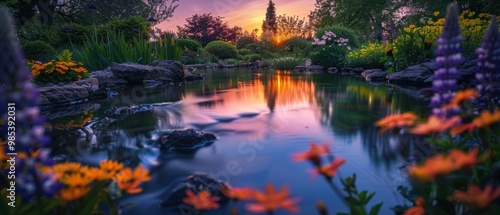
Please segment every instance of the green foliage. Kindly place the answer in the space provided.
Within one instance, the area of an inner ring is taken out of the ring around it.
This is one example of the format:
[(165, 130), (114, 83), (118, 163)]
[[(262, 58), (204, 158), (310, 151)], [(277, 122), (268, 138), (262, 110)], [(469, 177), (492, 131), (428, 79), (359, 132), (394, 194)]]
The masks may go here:
[(45, 42), (49, 44), (53, 47), (57, 48), (65, 45), (65, 43), (61, 41), (62, 39), (59, 33), (59, 26), (55, 25), (49, 26), (42, 25), (41, 21), (39, 16), (34, 16), (33, 18), (26, 21), (23, 27), (17, 29), (17, 35), (22, 44), (24, 41), (31, 41), (40, 40)]
[(245, 48), (241, 49), (238, 50), (239, 55), (243, 56), (246, 55), (252, 54), (253, 52), (252, 50)]
[[(383, 202), (379, 202), (368, 210), (367, 206), (375, 194), (374, 192), (363, 191), (359, 192), (356, 186), (356, 176), (354, 173), (353, 175), (345, 178), (346, 179), (340, 178), (341, 182), (344, 188), (343, 190), (347, 193), (347, 197), (343, 197), (348, 204), (350, 208), (350, 214), (365, 215), (377, 215), (382, 206)], [(338, 214), (344, 214), (343, 212)]]
[(257, 42), (254, 38), (250, 37), (243, 37), (239, 38), (236, 42), (236, 48), (239, 50), (244, 48), (249, 44), (255, 43)]
[(28, 68), (30, 68), (35, 81), (45, 83), (51, 83), (68, 82), (80, 80), (84, 78), (88, 78), (89, 76), (87, 69), (84, 68), (83, 64), (71, 61), (57, 61), (53, 60), (46, 63), (43, 63), (35, 61), (28, 61)]
[(312, 48), (312, 46), (311, 42), (306, 40), (302, 38), (301, 38), (296, 37), (285, 40), (282, 44), (282, 48), (284, 49), (287, 49), (287, 51), (293, 51), (298, 49), (299, 50), (303, 51), (308, 50)]
[(347, 66), (352, 67), (361, 67), (367, 69), (372, 69), (377, 68), (384, 69), (384, 64), (389, 61), (389, 56), (386, 55), (387, 46), (380, 43), (369, 43), (369, 44), (358, 49), (352, 50), (347, 56)]
[(28, 59), (39, 60), (44, 61), (49, 59), (53, 57), (55, 50), (51, 45), (43, 41), (39, 40), (34, 40), (36, 41), (25, 41), (21, 43), (21, 46), (24, 52), (25, 58)]
[(249, 62), (254, 62), (258, 60), (261, 60), (262, 58), (263, 57), (259, 54), (248, 54), (250, 55), (245, 55), (243, 59), (244, 61)]
[(148, 64), (159, 59), (177, 60), (180, 58), (181, 52), (180, 48), (176, 46), (171, 34), (164, 39), (154, 42), (133, 38), (132, 42), (128, 42), (123, 34), (112, 31), (108, 31), (105, 37), (102, 37), (98, 39), (92, 37), (85, 40), (84, 46), (80, 49), (75, 51), (75, 58), (85, 64), (88, 69), (92, 71), (104, 69), (114, 62), (118, 63), (129, 62), (136, 62), (142, 64)]
[(187, 49), (188, 50), (195, 52), (199, 51), (197, 50), (203, 47), (202, 46), (202, 45), (196, 41), (191, 39), (177, 39), (176, 41), (176, 45), (183, 50)]
[(143, 18), (139, 16), (131, 16), (125, 19), (121, 19), (115, 18), (104, 25), (99, 27), (97, 30), (100, 36), (106, 36), (107, 32), (114, 31), (124, 36), (126, 41), (132, 42), (134, 38), (142, 40), (149, 40), (150, 36), (149, 31), (150, 33), (150, 24)]
[(293, 70), (295, 67), (300, 65), (304, 65), (305, 61), (305, 59), (304, 58), (292, 57), (280, 57), (282, 58), (277, 58), (273, 59), (273, 63), (276, 69), (283, 70)]
[(182, 50), (182, 52), (181, 56), (179, 60), (180, 62), (187, 65), (191, 64), (195, 64), (197, 63), (197, 59), (199, 56), (200, 55), (196, 52), (186, 49), (187, 50)]
[(342, 26), (334, 25), (336, 26), (327, 26), (317, 29), (315, 36), (317, 38), (321, 38), (325, 33), (329, 31), (334, 33), (339, 37), (348, 39), (348, 45), (352, 48), (359, 48), (361, 45), (358, 37), (354, 31), (352, 29)]
[(240, 61), (236, 59), (231, 59), (233, 58), (225, 60), (226, 63), (230, 65), (240, 66), (239, 65), (239, 63)]
[(70, 24), (65, 24), (57, 27), (58, 36), (61, 38), (61, 42), (63, 43), (65, 47), (74, 46), (82, 46), (84, 43), (86, 37), (93, 37), (94, 35), (94, 28), (91, 26), (83, 25), (75, 23), (68, 23)]
[(221, 59), (233, 58), (237, 58), (238, 54), (235, 46), (227, 42), (221, 41), (212, 41), (205, 46), (205, 49), (210, 53), (215, 55), (216, 56)]
[(57, 57), (58, 60), (61, 61), (67, 62), (71, 61), (72, 55), (71, 51), (68, 49), (64, 49)]

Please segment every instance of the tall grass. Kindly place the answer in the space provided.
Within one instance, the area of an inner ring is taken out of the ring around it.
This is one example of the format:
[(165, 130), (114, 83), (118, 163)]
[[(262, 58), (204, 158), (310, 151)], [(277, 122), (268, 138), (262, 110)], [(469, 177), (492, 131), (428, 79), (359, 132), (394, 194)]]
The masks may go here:
[(292, 70), (297, 66), (302, 65), (305, 63), (305, 59), (304, 58), (294, 57), (279, 57), (281, 58), (277, 58), (273, 59), (273, 63), (276, 69), (283, 70)]
[(124, 36), (125, 35), (112, 31), (107, 31), (106, 35), (100, 38), (94, 37), (88, 37), (85, 39), (83, 47), (74, 50), (76, 60), (84, 63), (85, 67), (90, 71), (101, 70), (109, 66), (113, 63), (135, 62), (141, 64), (148, 64), (156, 60), (166, 59), (167, 60), (179, 60), (181, 54), (181, 50), (175, 43), (172, 36), (168, 35), (163, 39), (159, 41), (147, 41), (149, 40), (135, 38), (131, 41), (127, 41)]

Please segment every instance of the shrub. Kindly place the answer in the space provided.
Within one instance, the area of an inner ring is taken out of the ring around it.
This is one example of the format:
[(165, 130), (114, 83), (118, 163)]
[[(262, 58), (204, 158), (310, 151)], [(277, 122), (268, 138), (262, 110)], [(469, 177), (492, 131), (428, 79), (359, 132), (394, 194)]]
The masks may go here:
[(176, 41), (176, 45), (180, 48), (182, 49), (180, 50), (184, 50), (186, 49), (197, 53), (198, 49), (202, 48), (202, 45), (196, 41), (191, 39), (177, 39)]
[(236, 41), (236, 48), (239, 50), (246, 47), (246, 45), (258, 42), (253, 38), (251, 37), (242, 37)]
[(17, 34), (21, 43), (29, 41), (33, 41), (38, 40), (43, 41), (49, 44), (53, 47), (57, 48), (66, 45), (65, 43), (62, 43), (60, 35), (58, 31), (60, 26), (57, 25), (47, 26), (41, 24), (40, 17), (37, 15), (31, 19), (27, 21), (23, 27), (18, 29)]
[(58, 27), (58, 34), (61, 39), (61, 42), (65, 44), (66, 45), (71, 45), (82, 46), (84, 43), (86, 37), (90, 37), (94, 36), (94, 28), (91, 26), (87, 26), (75, 23), (71, 23), (69, 24), (65, 24), (61, 26)]
[(273, 63), (276, 69), (285, 70), (292, 70), (297, 66), (302, 65), (305, 63), (305, 59), (304, 58), (290, 57), (283, 57), (279, 58), (273, 59)]
[(282, 44), (282, 48), (287, 50), (288, 51), (300, 50), (303, 51), (310, 49), (312, 46), (311, 42), (308, 41), (304, 39), (296, 37), (285, 40)]
[(252, 50), (245, 48), (241, 49), (238, 50), (239, 55), (246, 55), (253, 54)]
[(199, 54), (196, 52), (189, 50), (182, 50), (182, 53), (180, 58), (179, 61), (184, 64), (195, 64), (196, 62), (196, 58), (199, 57)]
[(252, 54), (244, 56), (243, 60), (247, 62), (254, 62), (258, 60), (261, 60), (262, 58), (263, 57), (259, 54)]
[(28, 61), (28, 67), (31, 68), (31, 72), (33, 76), (35, 81), (46, 83), (54, 83), (75, 81), (80, 80), (84, 78), (88, 78), (89, 76), (87, 69), (84, 68), (82, 63), (78, 63), (73, 61), (57, 61), (53, 60), (46, 63), (42, 63), (38, 61)]
[(346, 57), (348, 50), (352, 50), (349, 44), (350, 40), (336, 35), (335, 33), (330, 31), (326, 31), (321, 37), (323, 39), (314, 38), (314, 41), (311, 43), (315, 46), (311, 55), (311, 59), (314, 64), (320, 65), (324, 67), (331, 67), (342, 68), (346, 63)]
[(53, 47), (49, 44), (43, 41), (37, 40), (33, 41), (26, 41), (21, 44), (23, 50), (25, 55), (26, 59), (36, 60), (40, 60), (44, 61), (50, 59), (54, 55), (55, 51), (54, 47)]
[(321, 28), (317, 30), (315, 34), (316, 38), (321, 38), (324, 34), (325, 36), (325, 32), (331, 32), (335, 33), (337, 37), (348, 39), (348, 41), (347, 45), (351, 47), (352, 48), (359, 48), (361, 44), (360, 45), (359, 39), (355, 32), (353, 30), (346, 27), (335, 25), (337, 26), (326, 26)]
[(137, 16), (130, 16), (129, 18), (123, 19), (114, 18), (114, 19), (102, 26), (97, 29), (98, 33), (101, 37), (106, 36), (108, 31), (115, 31), (119, 33), (124, 35), (126, 41), (132, 42), (134, 38), (149, 40), (150, 36), (150, 24), (144, 18)]
[(347, 56), (347, 66), (352, 67), (362, 67), (366, 69), (372, 69), (377, 68), (384, 69), (384, 64), (389, 60), (387, 55), (385, 51), (388, 47), (380, 43), (371, 43), (367, 45), (355, 50), (351, 51)]
[(222, 59), (233, 58), (237, 58), (237, 51), (235, 46), (227, 42), (221, 41), (212, 41), (205, 46), (205, 48), (209, 53), (213, 54), (219, 58)]
[(228, 59), (227, 58), (226, 63), (230, 65), (239, 66), (239, 60), (235, 59)]

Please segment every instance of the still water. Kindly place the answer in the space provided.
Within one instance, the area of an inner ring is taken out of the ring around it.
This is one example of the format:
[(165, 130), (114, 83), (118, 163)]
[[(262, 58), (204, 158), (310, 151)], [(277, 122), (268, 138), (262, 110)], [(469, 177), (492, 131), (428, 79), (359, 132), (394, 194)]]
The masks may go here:
[[(183, 179), (193, 173), (206, 173), (235, 187), (249, 187), (263, 190), (266, 183), (274, 183), (277, 187), (288, 186), (292, 196), (300, 198), (300, 214), (317, 214), (315, 204), (319, 199), (325, 202), (331, 214), (349, 211), (322, 177), (314, 178), (306, 171), (313, 168), (309, 162), (294, 162), (291, 158), (294, 153), (308, 149), (311, 140), (319, 143), (326, 142), (331, 145), (333, 155), (345, 158), (347, 163), (339, 169), (342, 178), (356, 173), (358, 189), (377, 192), (370, 205), (384, 201), (380, 214), (393, 214), (389, 208), (406, 202), (396, 191), (396, 186), (405, 184), (404, 167), (411, 158), (411, 144), (402, 142), (395, 136), (388, 134), (378, 134), (374, 122), (387, 114), (411, 111), (424, 115), (428, 112), (427, 102), (420, 100), (409, 91), (393, 86), (371, 84), (360, 78), (337, 74), (307, 73), (267, 70), (232, 70), (202, 70), (207, 80), (179, 85), (148, 89), (138, 86), (121, 91), (115, 98), (91, 102), (65, 110), (44, 111), (44, 115), (48, 118), (49, 133), (53, 140), (55, 154), (62, 159), (75, 160), (91, 165), (98, 165), (99, 160), (108, 159), (121, 161), (130, 166), (144, 165), (151, 170), (152, 180), (143, 185), (144, 190), (141, 194), (125, 197), (121, 203), (136, 203), (122, 210), (125, 215), (141, 214), (147, 211), (148, 215), (165, 214), (182, 214), (159, 206), (160, 201), (167, 198), (173, 188)], [(213, 144), (200, 148), (192, 153), (178, 152), (159, 149), (154, 143), (162, 132), (188, 128), (215, 134), (218, 138)], [(153, 109), (117, 116), (109, 116), (109, 109), (140, 104), (152, 105)], [(208, 214), (228, 214), (229, 208), (225, 204), (221, 210)], [(243, 211), (244, 204), (238, 203), (240, 214), (250, 214)], [(285, 211), (278, 210), (276, 214), (289, 214)], [(339, 179), (335, 178), (334, 183), (340, 187)]]

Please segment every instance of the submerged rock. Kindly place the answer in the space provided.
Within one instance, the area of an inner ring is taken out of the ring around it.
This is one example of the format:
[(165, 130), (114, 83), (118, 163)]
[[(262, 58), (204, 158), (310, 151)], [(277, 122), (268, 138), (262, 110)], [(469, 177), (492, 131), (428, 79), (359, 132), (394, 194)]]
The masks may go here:
[(153, 110), (153, 105), (145, 104), (139, 104), (141, 105), (128, 106), (124, 107), (120, 107), (113, 109), (108, 110), (105, 112), (109, 117), (109, 115), (113, 116), (126, 115), (132, 114), (140, 112), (150, 111)]
[(210, 192), (212, 196), (219, 196), (220, 198), (219, 203), (225, 203), (229, 201), (229, 198), (221, 193), (219, 189), (225, 189), (229, 188), (228, 184), (222, 181), (214, 179), (209, 176), (205, 174), (194, 174), (189, 176), (184, 180), (175, 188), (173, 190), (171, 194), (163, 200), (160, 204), (161, 207), (176, 207), (182, 204), (184, 204), (182, 200), (183, 198), (187, 197), (186, 190), (190, 190), (194, 193), (198, 193), (202, 190), (206, 190)]
[(162, 135), (160, 138), (160, 143), (162, 148), (168, 148), (184, 150), (190, 150), (213, 143), (214, 140), (216, 140), (216, 136), (210, 133), (199, 132), (192, 129), (187, 129), (185, 130), (176, 130), (169, 134)]

